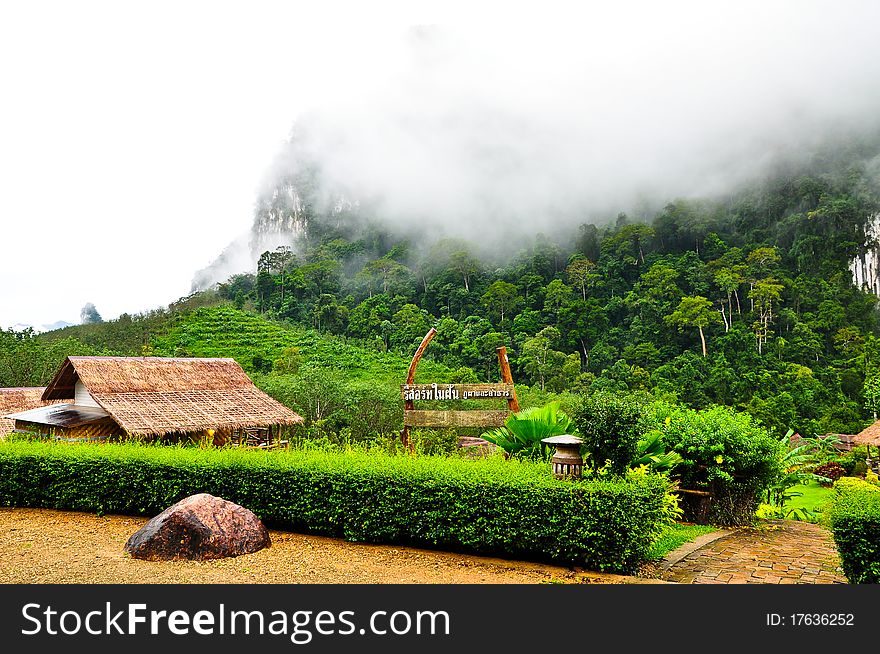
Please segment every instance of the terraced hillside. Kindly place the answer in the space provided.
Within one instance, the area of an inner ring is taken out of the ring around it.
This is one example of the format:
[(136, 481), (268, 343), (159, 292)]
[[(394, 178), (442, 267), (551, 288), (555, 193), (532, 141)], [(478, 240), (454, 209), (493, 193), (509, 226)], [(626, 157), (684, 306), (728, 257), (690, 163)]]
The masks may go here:
[[(361, 380), (396, 385), (403, 382), (409, 362), (409, 356), (369, 348), (357, 342), (307, 329), (272, 322), (258, 315), (226, 306), (200, 308), (190, 313), (178, 314), (170, 322), (167, 330), (151, 339), (151, 354), (160, 356), (233, 357), (250, 374), (271, 372), (277, 362), (290, 354), (289, 348), (297, 348), (298, 367), (343, 372), (348, 380)], [(432, 381), (445, 381), (450, 373), (449, 369), (426, 358), (419, 368), (419, 376)]]

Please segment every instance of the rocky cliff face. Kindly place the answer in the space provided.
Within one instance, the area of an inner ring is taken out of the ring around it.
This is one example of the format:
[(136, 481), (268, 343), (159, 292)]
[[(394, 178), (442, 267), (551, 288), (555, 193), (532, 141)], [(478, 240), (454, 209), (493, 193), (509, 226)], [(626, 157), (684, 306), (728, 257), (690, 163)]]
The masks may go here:
[(297, 240), (303, 236), (308, 228), (309, 216), (306, 203), (292, 182), (285, 182), (272, 189), (270, 196), (259, 199), (254, 221), (249, 237), (250, 258), (255, 263), (262, 253), (283, 245), (295, 247)]
[(301, 240), (307, 237), (311, 229), (319, 224), (337, 228), (345, 221), (356, 222), (360, 203), (349, 199), (341, 189), (328, 189), (308, 147), (302, 144), (308, 139), (295, 140), (291, 139), (280, 152), (267, 178), (267, 183), (256, 199), (253, 222), (249, 231), (235, 240), (208, 266), (195, 274), (192, 285), (192, 291), (203, 290), (238, 273), (255, 272), (257, 262), (262, 253), (284, 246), (296, 252)]
[(855, 285), (868, 291), (880, 298), (880, 239), (880, 212), (869, 220), (866, 226), (866, 236), (865, 245), (859, 255), (853, 259), (850, 265), (850, 269), (853, 275), (853, 281)]

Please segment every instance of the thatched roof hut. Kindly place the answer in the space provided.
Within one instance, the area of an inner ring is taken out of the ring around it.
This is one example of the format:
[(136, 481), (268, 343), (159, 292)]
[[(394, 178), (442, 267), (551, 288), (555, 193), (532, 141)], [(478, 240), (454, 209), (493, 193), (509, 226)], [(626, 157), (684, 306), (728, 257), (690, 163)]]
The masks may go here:
[[(257, 388), (234, 359), (161, 358), (145, 357), (68, 357), (42, 394), (42, 401), (66, 401), (76, 407), (102, 411), (128, 435), (159, 436), (214, 430), (228, 432), (242, 429), (302, 423), (301, 417)], [(56, 424), (62, 417), (57, 408), (43, 416), (29, 415), (20, 419), (43, 424)], [(77, 420), (83, 419), (84, 414), (94, 414), (93, 424), (99, 417), (97, 411), (78, 411)], [(63, 420), (74, 419), (67, 415)]]
[(14, 430), (14, 420), (1, 417), (5, 415), (41, 407), (47, 404), (41, 399), (46, 387), (20, 387), (16, 388), (0, 388), (0, 438)]
[(863, 445), (880, 447), (880, 420), (878, 420), (851, 438), (856, 445)]

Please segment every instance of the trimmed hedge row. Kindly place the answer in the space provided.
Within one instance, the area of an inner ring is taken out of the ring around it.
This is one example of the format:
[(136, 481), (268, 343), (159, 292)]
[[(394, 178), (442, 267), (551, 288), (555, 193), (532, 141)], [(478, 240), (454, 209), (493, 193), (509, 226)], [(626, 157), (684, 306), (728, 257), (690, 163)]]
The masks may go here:
[(841, 560), (843, 571), (850, 583), (880, 583), (880, 488), (858, 479), (843, 477), (834, 483), (834, 494), (827, 515)]
[(664, 524), (666, 480), (653, 475), (633, 475), (624, 480), (563, 482), (552, 479), (546, 464), (489, 459), (474, 461), (453, 459), (307, 451), (271, 452), (120, 445), (74, 445), (9, 441), (0, 443), (0, 505), (74, 510), (131, 515), (155, 515), (186, 496), (203, 491), (243, 505), (255, 513), (270, 527), (368, 542), (398, 543), (582, 565), (591, 569), (622, 573), (633, 572)]

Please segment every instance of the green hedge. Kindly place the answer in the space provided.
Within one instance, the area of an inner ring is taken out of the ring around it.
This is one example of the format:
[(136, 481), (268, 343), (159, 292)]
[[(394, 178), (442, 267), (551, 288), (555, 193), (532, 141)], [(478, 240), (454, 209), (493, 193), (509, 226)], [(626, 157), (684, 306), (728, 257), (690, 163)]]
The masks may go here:
[(834, 494), (827, 514), (840, 557), (844, 573), (850, 583), (880, 583), (880, 488), (858, 479), (843, 477), (834, 484)]
[(393, 456), (359, 452), (335, 453), (308, 451), (271, 452), (142, 446), (131, 444), (107, 445), (74, 445), (9, 441), (0, 443), (0, 505), (74, 510), (131, 515), (154, 515), (186, 496), (204, 491), (252, 509), (269, 527), (368, 542), (396, 543), (580, 565), (597, 570), (622, 573), (634, 572), (667, 517), (664, 503), (667, 481), (654, 475), (632, 475), (625, 480), (562, 482), (551, 478), (547, 465), (495, 459), (473, 461), (449, 458)]

